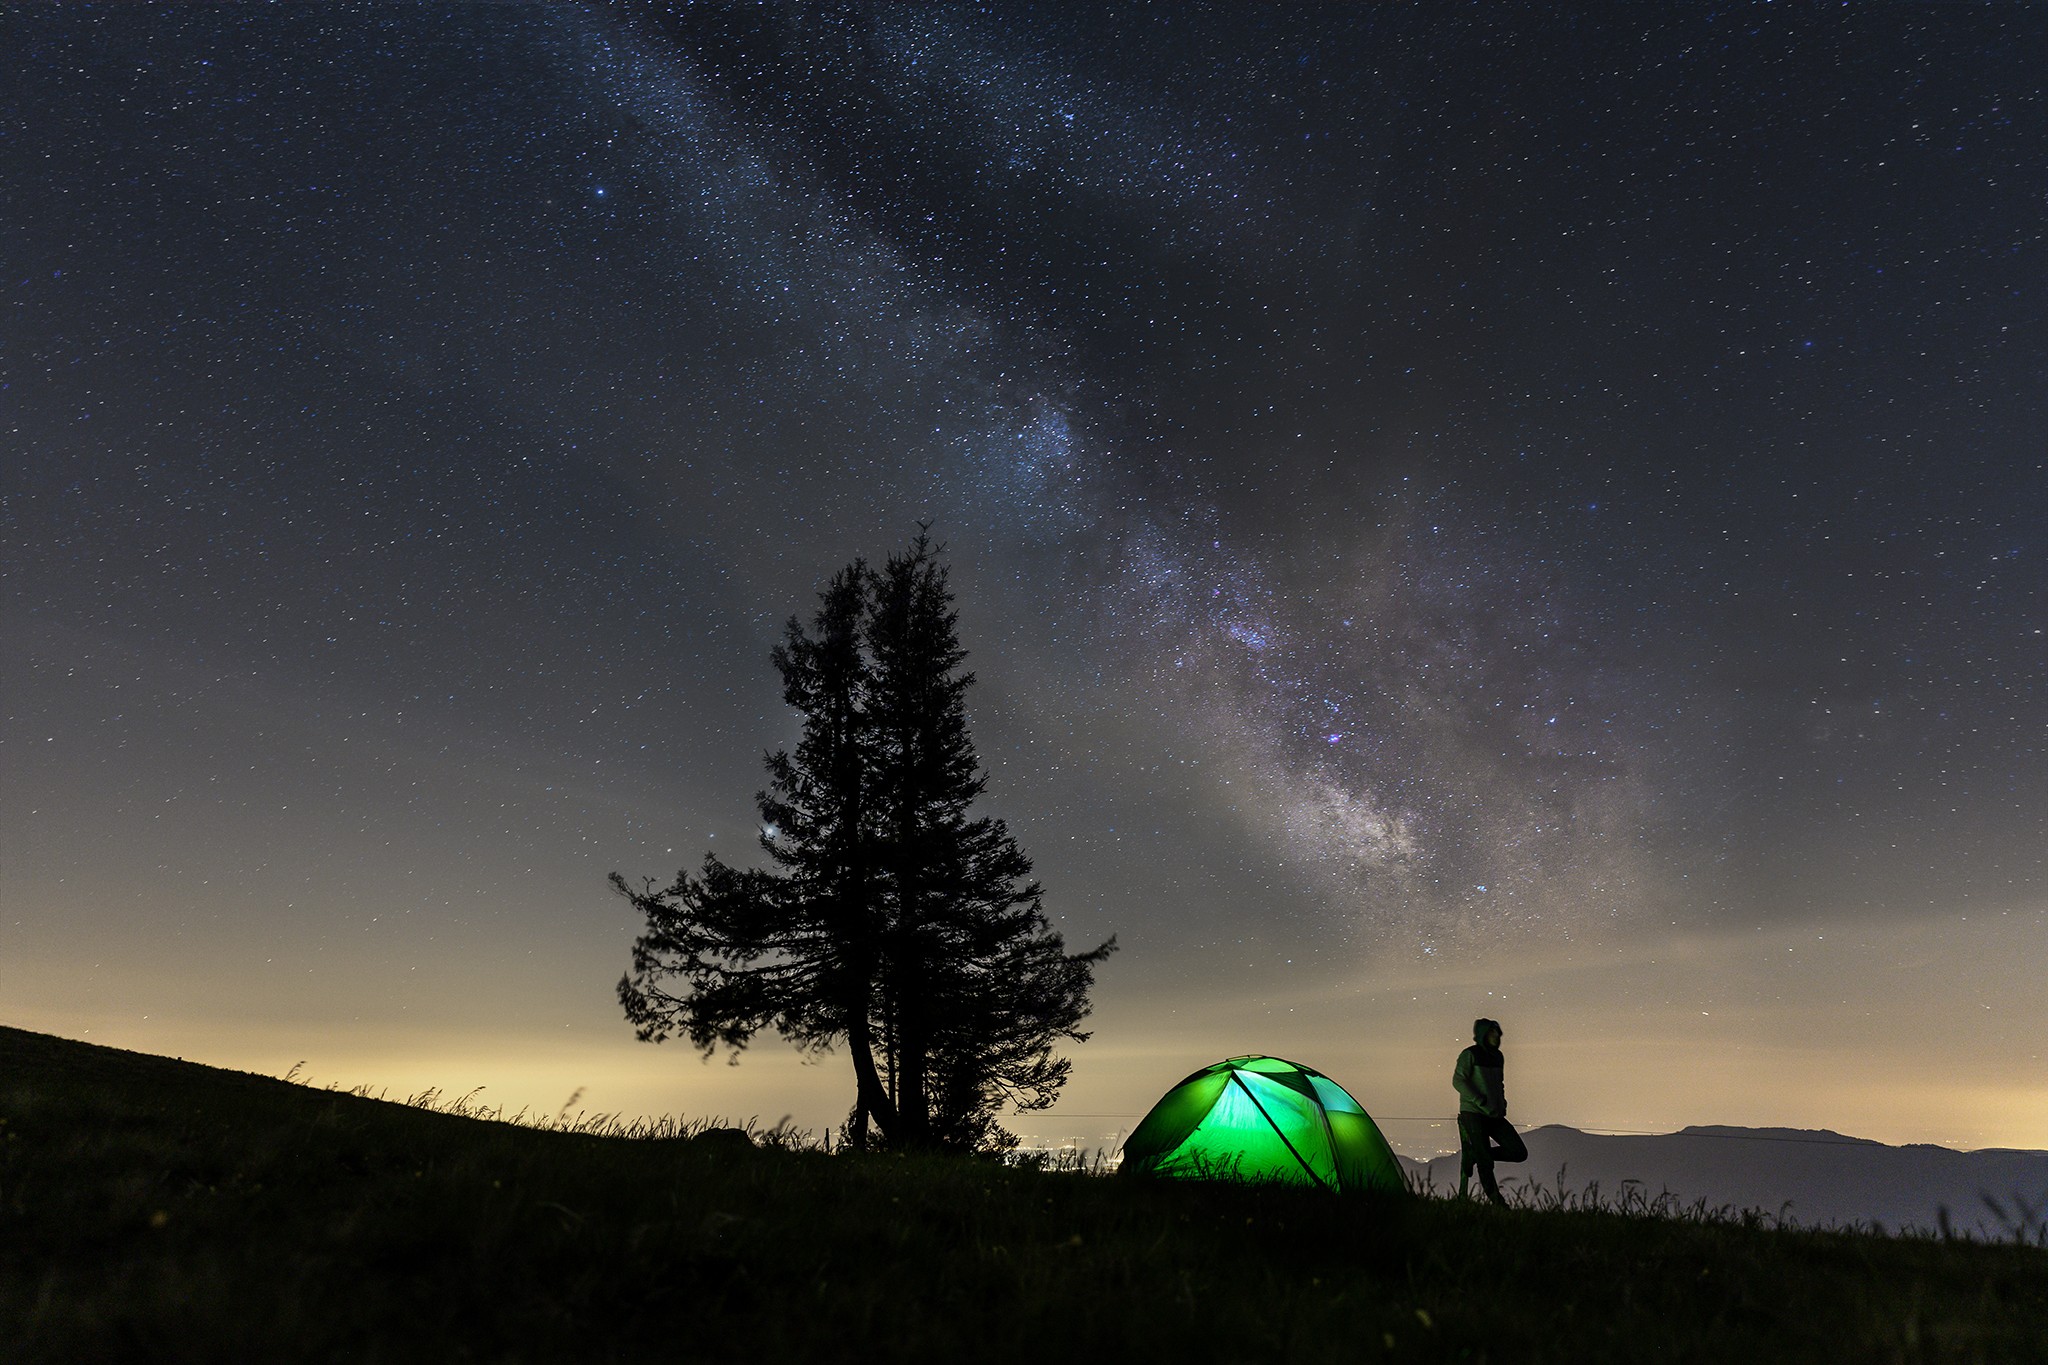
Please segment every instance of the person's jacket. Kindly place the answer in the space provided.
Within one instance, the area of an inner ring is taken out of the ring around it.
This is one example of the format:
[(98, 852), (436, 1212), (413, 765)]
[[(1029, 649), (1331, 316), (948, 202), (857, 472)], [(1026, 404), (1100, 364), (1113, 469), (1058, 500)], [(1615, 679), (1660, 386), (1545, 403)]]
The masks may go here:
[(1485, 1114), (1504, 1117), (1506, 1113), (1504, 1086), (1504, 1057), (1500, 1049), (1474, 1043), (1459, 1054), (1452, 1079), (1460, 1098), (1460, 1112)]

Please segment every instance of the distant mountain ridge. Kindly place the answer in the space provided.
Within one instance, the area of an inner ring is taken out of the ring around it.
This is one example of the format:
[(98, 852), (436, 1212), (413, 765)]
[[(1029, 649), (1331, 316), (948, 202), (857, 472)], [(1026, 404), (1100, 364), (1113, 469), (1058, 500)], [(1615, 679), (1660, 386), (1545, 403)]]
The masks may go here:
[[(1963, 1151), (1927, 1144), (1896, 1146), (1826, 1130), (1699, 1125), (1662, 1135), (1610, 1135), (1551, 1124), (1525, 1132), (1531, 1159), (1522, 1165), (1497, 1167), (1505, 1190), (1509, 1179), (1580, 1194), (1593, 1186), (1610, 1201), (1631, 1181), (1649, 1198), (1668, 1192), (1684, 1207), (1703, 1199), (1709, 1207), (1753, 1208), (1802, 1226), (1876, 1226), (1888, 1231), (1939, 1232), (1944, 1209), (1953, 1232), (1976, 1237), (2006, 1239), (2024, 1208), (2037, 1218), (2048, 1204), (2048, 1151), (2007, 1149)], [(1402, 1159), (1415, 1178), (1442, 1191), (1457, 1189), (1459, 1157), (1452, 1153), (1426, 1162)], [(1984, 1202), (1987, 1194), (2005, 1209), (2005, 1222)]]

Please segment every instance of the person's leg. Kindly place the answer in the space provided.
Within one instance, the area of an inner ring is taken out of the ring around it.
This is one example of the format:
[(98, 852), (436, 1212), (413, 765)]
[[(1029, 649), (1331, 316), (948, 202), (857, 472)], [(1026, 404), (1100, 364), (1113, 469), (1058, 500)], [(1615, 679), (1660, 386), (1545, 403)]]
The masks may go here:
[(1527, 1145), (1508, 1121), (1501, 1117), (1475, 1116), (1479, 1122), (1474, 1124), (1482, 1153), (1475, 1161), (1480, 1173), (1482, 1186), (1494, 1203), (1504, 1206), (1506, 1202), (1497, 1185), (1494, 1167), (1496, 1162), (1518, 1162), (1528, 1159)]
[(1487, 1197), (1495, 1204), (1504, 1206), (1506, 1202), (1497, 1185), (1494, 1170), (1494, 1164), (1491, 1160), (1482, 1158), (1475, 1163), (1482, 1187)]
[(1476, 1121), (1485, 1117), (1460, 1112), (1457, 1123), (1460, 1139), (1460, 1175), (1459, 1198), (1467, 1197), (1472, 1172), (1476, 1163), (1482, 1161), (1488, 1144), (1483, 1124)]

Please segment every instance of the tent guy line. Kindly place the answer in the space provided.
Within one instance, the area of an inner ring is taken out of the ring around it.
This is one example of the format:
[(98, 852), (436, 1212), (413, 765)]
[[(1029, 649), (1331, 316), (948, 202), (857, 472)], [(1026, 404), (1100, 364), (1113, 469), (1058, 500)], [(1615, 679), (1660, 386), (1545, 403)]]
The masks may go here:
[[(1872, 1140), (1852, 1138), (1806, 1138), (1757, 1133), (1696, 1132), (1622, 1129), (1558, 1123), (1536, 1123), (1528, 1126), (1532, 1129), (1549, 1126), (1570, 1127), (1579, 1132), (1596, 1135), (1641, 1136), (1676, 1136), (1728, 1140), (1779, 1142), (1807, 1145), (1836, 1145), (1869, 1146)], [(1417, 1122), (1443, 1125), (1455, 1123), (1454, 1119), (1439, 1117), (1374, 1115), (1376, 1122)], [(1138, 1117), (1139, 1110), (1119, 1113), (1050, 1114), (1045, 1117), (1081, 1119), (1122, 1118)]]

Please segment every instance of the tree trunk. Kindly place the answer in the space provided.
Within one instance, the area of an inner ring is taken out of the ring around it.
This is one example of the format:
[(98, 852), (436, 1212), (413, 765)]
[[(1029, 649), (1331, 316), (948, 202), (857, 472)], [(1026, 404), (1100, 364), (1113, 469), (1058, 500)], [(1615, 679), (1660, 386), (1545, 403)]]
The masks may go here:
[(856, 1074), (857, 1090), (857, 1132), (861, 1145), (865, 1146), (866, 1117), (873, 1116), (885, 1140), (896, 1141), (900, 1124), (897, 1112), (880, 1078), (874, 1060), (869, 1020), (864, 1001), (860, 1008), (851, 1014), (848, 1021), (848, 1043)]
[[(914, 951), (903, 951), (904, 988), (898, 992), (898, 1072), (900, 1079), (897, 1109), (903, 1142), (911, 1146), (925, 1146), (930, 1139), (928, 1079), (929, 1023), (924, 994), (928, 975), (922, 956)], [(906, 935), (906, 950), (917, 941), (912, 936)]]

